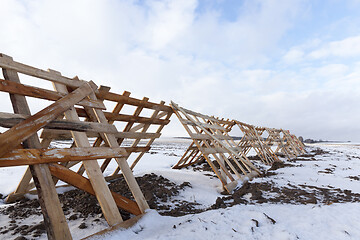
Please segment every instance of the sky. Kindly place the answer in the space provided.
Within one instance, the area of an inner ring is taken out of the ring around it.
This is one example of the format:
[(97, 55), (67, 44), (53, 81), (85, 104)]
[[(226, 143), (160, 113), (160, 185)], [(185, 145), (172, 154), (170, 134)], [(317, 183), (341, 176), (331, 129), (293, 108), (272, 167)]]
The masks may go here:
[[(72, 77), (76, 75), (85, 80), (92, 80), (99, 85), (109, 85), (114, 92), (130, 91), (134, 97), (141, 98), (146, 96), (156, 103), (162, 100), (169, 104), (171, 100), (186, 108), (209, 115), (239, 120), (254, 125), (288, 129), (296, 135), (314, 139), (352, 141), (360, 142), (360, 111), (358, 106), (360, 98), (360, 0), (201, 0), (65, 0), (61, 1), (43, 0), (0, 0), (0, 52), (10, 55), (17, 61), (43, 69), (56, 69), (65, 76)], [(164, 136), (187, 136), (174, 115), (170, 124), (163, 130)], [(0, 98), (9, 98), (1, 94)]]

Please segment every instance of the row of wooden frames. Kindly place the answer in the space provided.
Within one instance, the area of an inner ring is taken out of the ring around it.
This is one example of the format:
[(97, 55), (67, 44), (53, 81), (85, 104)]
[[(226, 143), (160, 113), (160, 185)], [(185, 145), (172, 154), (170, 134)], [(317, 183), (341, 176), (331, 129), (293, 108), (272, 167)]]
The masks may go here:
[[(140, 217), (149, 207), (140, 188), (136, 181), (132, 171), (141, 158), (150, 148), (155, 139), (159, 138), (162, 130), (170, 121), (170, 117), (175, 113), (193, 141), (180, 160), (173, 168), (180, 169), (197, 163), (205, 159), (222, 183), (225, 190), (231, 192), (237, 185), (239, 181), (252, 178), (261, 172), (247, 157), (251, 149), (255, 150), (262, 162), (269, 165), (278, 160), (277, 153), (284, 153), (289, 159), (305, 152), (304, 147), (300, 141), (287, 130), (257, 127), (234, 120), (226, 120), (208, 116), (185, 109), (172, 102), (168, 107), (163, 100), (159, 103), (150, 102), (148, 98), (138, 99), (130, 96), (130, 92), (125, 91), (121, 94), (111, 92), (109, 87), (97, 86), (94, 82), (81, 80), (77, 77), (69, 78), (54, 70), (43, 70), (14, 61), (10, 56), (0, 53), (0, 67), (4, 76), (0, 80), (0, 91), (9, 94), (13, 113), (0, 112), (0, 128), (5, 129), (0, 135), (0, 167), (20, 166), (24, 165), (28, 167), (15, 191), (7, 196), (6, 201), (13, 202), (21, 198), (27, 193), (37, 193), (49, 239), (72, 239), (56, 190), (59, 186), (70, 185), (96, 196), (105, 218), (110, 226), (122, 225), (123, 220), (118, 208)], [(107, 182), (119, 177), (125, 178), (134, 201), (109, 190)], [(235, 141), (229, 134), (235, 124), (244, 133), (240, 141)], [(70, 139), (71, 147), (63, 148), (52, 140)], [(32, 107), (43, 106), (35, 114), (31, 114)], [(276, 149), (272, 150), (272, 145), (276, 145)], [(6, 102), (1, 105), (6, 109)], [(267, 133), (266, 140), (263, 133)]]
[[(259, 170), (255, 165), (248, 157), (251, 149), (255, 151), (259, 159), (266, 165), (270, 165), (276, 161), (280, 161), (278, 155), (284, 155), (289, 159), (291, 159), (305, 153), (305, 147), (301, 141), (287, 130), (262, 127), (258, 127), (235, 120), (227, 120), (205, 115), (183, 108), (172, 101), (171, 105), (176, 115), (188, 133), (192, 140), (192, 142), (176, 165), (172, 168), (181, 169), (196, 164), (205, 160), (210, 166), (222, 183), (225, 190), (229, 193), (240, 183), (260, 174)], [(239, 127), (243, 135), (239, 141), (234, 140), (229, 134), (235, 124)]]
[[(0, 167), (5, 167), (25, 165), (28, 167), (15, 191), (6, 198), (6, 202), (12, 202), (23, 197), (25, 193), (36, 192), (43, 213), (48, 239), (72, 239), (71, 234), (55, 188), (67, 184), (96, 196), (105, 218), (110, 226), (115, 226), (124, 222), (118, 208), (137, 216), (144, 213), (149, 207), (140, 188), (133, 174), (132, 170), (156, 138), (158, 138), (163, 127), (169, 123), (173, 110), (163, 102), (158, 103), (150, 102), (148, 98), (139, 99), (130, 97), (130, 91), (119, 94), (111, 92), (109, 87), (98, 87), (94, 82), (81, 80), (77, 77), (69, 78), (54, 70), (42, 70), (14, 61), (11, 57), (0, 53), (0, 65), (3, 75), (0, 79), (0, 91), (10, 95), (10, 104), (2, 103), (2, 109), (8, 109), (13, 108), (13, 113), (6, 112), (0, 112), (0, 126), (3, 130), (0, 136)], [(132, 194), (134, 201), (109, 190), (107, 181), (121, 176), (124, 178)], [(60, 138), (71, 139), (72, 145), (66, 148), (61, 148), (52, 141)], [(106, 172), (110, 164), (115, 164), (112, 169), (117, 169), (113, 172)], [(34, 114), (30, 113), (32, 109), (44, 105)], [(113, 112), (105, 111), (113, 106)]]

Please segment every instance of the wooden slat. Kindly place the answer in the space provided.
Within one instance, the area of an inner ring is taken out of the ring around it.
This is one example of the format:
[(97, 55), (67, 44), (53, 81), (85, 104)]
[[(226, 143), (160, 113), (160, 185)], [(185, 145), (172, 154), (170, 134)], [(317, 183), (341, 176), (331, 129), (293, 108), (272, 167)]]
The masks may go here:
[(17, 145), (28, 138), (45, 125), (53, 120), (58, 116), (88, 95), (92, 90), (92, 89), (88, 83), (86, 83), (68, 95), (64, 97), (42, 110), (18, 124), (13, 127), (0, 135), (0, 156), (13, 149)]
[[(149, 207), (138, 184), (137, 183), (135, 178), (126, 160), (126, 158), (115, 158), (116, 162), (117, 162), (130, 189), (139, 207), (141, 212), (144, 213)], [(91, 117), (96, 116), (97, 120), (101, 123), (107, 123), (107, 120), (102, 111), (97, 109), (85, 109), (88, 111), (93, 111), (94, 114), (89, 113), (87, 114)], [(109, 147), (119, 147), (119, 144), (117, 140), (113, 134), (110, 134), (104, 133), (105, 140)], [(92, 99), (96, 99), (95, 93), (89, 96)]]
[[(90, 180), (76, 173), (61, 165), (57, 164), (50, 164), (49, 167), (52, 175), (61, 180), (69, 184), (87, 192), (92, 195), (95, 195), (95, 192), (90, 182)], [(117, 206), (130, 213), (136, 215), (140, 215), (141, 212), (136, 202), (120, 195), (112, 191), (111, 194), (114, 199)]]
[[(83, 163), (92, 186), (95, 192), (101, 208), (105, 218), (110, 226), (112, 226), (120, 222), (122, 222), (122, 218), (116, 206), (116, 204), (112, 196), (103, 176), (99, 166), (96, 160), (90, 160)], [(91, 147), (89, 142), (85, 133), (72, 131), (72, 133), (77, 147)], [(69, 120), (80, 121), (75, 109), (71, 108), (65, 112), (65, 117)], [(57, 91), (64, 94), (69, 93), (65, 85), (57, 83), (55, 83), (54, 86)], [(60, 73), (54, 71), (54, 74), (60, 75)]]
[[(117, 133), (113, 133), (114, 134), (116, 138), (133, 139), (148, 139), (157, 138), (161, 136), (161, 134), (159, 133), (152, 133), (132, 132), (115, 132)], [(71, 133), (69, 131), (65, 130), (44, 130), (42, 134), (41, 133), (41, 138), (62, 139), (71, 139), (72, 137)], [(89, 131), (85, 134), (89, 137), (100, 137), (100, 135), (98, 132), (108, 133), (112, 133), (113, 132), (107, 131), (99, 131), (95, 132)]]
[(141, 117), (137, 116), (121, 114), (110, 113), (108, 112), (104, 112), (106, 118), (110, 121), (117, 121), (132, 122), (148, 124), (161, 124), (159, 125), (167, 124), (171, 121), (170, 120), (154, 118)]
[(13, 150), (0, 158), (0, 167), (5, 167), (25, 165), (30, 165), (44, 163), (46, 163), (76, 161), (103, 159), (111, 157), (123, 157), (124, 155), (123, 149), (119, 148), (110, 148), (99, 147), (95, 148), (80, 148), (58, 149), (19, 149)]
[[(70, 231), (66, 222), (66, 219), (62, 210), (52, 178), (47, 164), (43, 164), (30, 166), (23, 176), (22, 180), (13, 194), (8, 194), (7, 201), (11, 200), (11, 196), (15, 194), (19, 195), (23, 195), (32, 175), (38, 192), (38, 200), (41, 207), (44, 219), (44, 224), (47, 231), (48, 239), (61, 240), (70, 240), (72, 239)], [(15, 113), (31, 115), (29, 107), (24, 96), (14, 94), (10, 94), (10, 97), (13, 107)], [(23, 142), (24, 148), (42, 148), (37, 134), (32, 134), (28, 139)], [(5, 79), (15, 82), (20, 83), (18, 75), (14, 70), (3, 69), (3, 74)], [(12, 61), (12, 58), (3, 54), (0, 54), (0, 60)]]
[(193, 126), (202, 126), (200, 127), (216, 130), (221, 130), (227, 132), (228, 130), (223, 127), (217, 125), (213, 125), (211, 124), (198, 122), (196, 123), (189, 120), (182, 119), (181, 121), (184, 125), (185, 124)]
[(98, 93), (96, 94), (99, 98), (108, 100), (113, 101), (118, 103), (122, 103), (131, 105), (136, 106), (140, 106), (146, 108), (163, 111), (170, 112), (174, 111), (171, 108), (171, 107), (150, 102), (145, 102), (136, 98), (128, 97), (114, 93), (109, 92), (99, 89)]
[(20, 73), (43, 79), (58, 83), (60, 83), (73, 87), (79, 87), (85, 83), (85, 81), (73, 81), (72, 79), (64, 77), (63, 76), (54, 74), (48, 71), (46, 71), (33, 67), (17, 62), (14, 61), (3, 56), (0, 56), (0, 67), (4, 69), (13, 70)]
[[(199, 139), (203, 140), (208, 139), (212, 139), (209, 135), (201, 134), (191, 134), (190, 137), (194, 139)], [(221, 140), (228, 140), (233, 139), (229, 136), (216, 134), (214, 134), (214, 136)]]
[[(99, 133), (97, 132), (117, 133), (117, 128), (113, 125), (105, 124), (90, 122), (83, 122), (67, 120), (53, 120), (43, 127), (46, 129), (69, 130), (73, 131), (86, 132), (92, 132)], [(0, 127), (10, 128), (23, 121), (29, 117), (21, 114), (14, 114), (4, 113), (0, 112)]]
[[(11, 94), (16, 94), (37, 98), (54, 101), (61, 99), (65, 95), (49, 90), (35, 87), (29, 86), (14, 82), (0, 79), (0, 91), (7, 92)], [(103, 103), (99, 101), (93, 101), (88, 99), (84, 99), (80, 101), (75, 105), (77, 105), (91, 107), (102, 109), (106, 109)]]

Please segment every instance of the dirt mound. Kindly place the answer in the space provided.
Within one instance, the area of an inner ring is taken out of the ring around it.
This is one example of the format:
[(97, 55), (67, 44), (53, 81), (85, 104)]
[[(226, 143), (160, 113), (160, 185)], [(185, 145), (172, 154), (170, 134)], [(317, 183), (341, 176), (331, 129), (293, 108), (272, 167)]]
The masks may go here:
[[(200, 212), (201, 210), (196, 209), (197, 203), (171, 199), (180, 194), (182, 190), (191, 186), (188, 181), (178, 185), (163, 177), (155, 174), (145, 174), (143, 177), (135, 177), (151, 209), (156, 209), (161, 215), (180, 216), (187, 214)], [(38, 200), (22, 199), (14, 204), (0, 209), (0, 214), (7, 215), (11, 220), (7, 226), (0, 226), (0, 234), (5, 234), (10, 232), (13, 236), (19, 233), (23, 236), (27, 236), (38, 237), (46, 231), (43, 222), (32, 225), (27, 225), (21, 224), (21, 221), (34, 215), (42, 215)], [(91, 216), (94, 222), (104, 218), (96, 197), (89, 194), (81, 190), (76, 189), (60, 194), (59, 198), (63, 208), (64, 213), (68, 221), (79, 219), (83, 219), (85, 221), (79, 225), (79, 228), (86, 228), (85, 220)], [(109, 188), (113, 191), (118, 193), (130, 199), (133, 199), (124, 178), (119, 178), (109, 183)], [(130, 219), (131, 214), (119, 209), (124, 220)]]
[(313, 155), (322, 155), (331, 153), (320, 148), (315, 148), (317, 149), (311, 150), (311, 153), (313, 153)]
[(297, 186), (290, 184), (283, 187), (279, 187), (272, 181), (267, 182), (257, 183), (245, 183), (242, 187), (238, 189), (231, 195), (223, 197), (219, 197), (211, 208), (212, 209), (224, 208), (238, 204), (247, 204), (270, 203), (306, 204), (315, 204), (319, 203), (324, 204), (351, 202), (360, 202), (360, 194), (354, 193), (350, 190), (343, 190), (329, 186), (329, 188), (325, 188), (307, 185), (301, 185)]
[(285, 162), (276, 161), (274, 162), (273, 163), (270, 169), (267, 170), (270, 171), (276, 170), (282, 168), (288, 167), (292, 167), (295, 165), (284, 163)]

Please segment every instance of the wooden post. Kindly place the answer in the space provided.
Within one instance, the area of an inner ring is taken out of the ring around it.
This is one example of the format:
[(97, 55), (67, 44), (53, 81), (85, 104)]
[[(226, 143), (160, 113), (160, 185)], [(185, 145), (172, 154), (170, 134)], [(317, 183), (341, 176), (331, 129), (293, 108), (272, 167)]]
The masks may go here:
[[(62, 210), (54, 184), (47, 164), (39, 164), (37, 165), (33, 165), (29, 167), (30, 171), (25, 173), (25, 177), (30, 180), (31, 178), (29, 172), (31, 172), (33, 178), (37, 189), (40, 205), (43, 213), (45, 226), (46, 227), (48, 239), (61, 240), (72, 239), (70, 231), (67, 224), (66, 219)], [(29, 107), (24, 96), (11, 94), (10, 96), (13, 107), (15, 113), (31, 115)], [(41, 149), (41, 144), (36, 133), (23, 142), (24, 148), (36, 148)], [(19, 83), (20, 81), (17, 72), (12, 70), (3, 69), (3, 74), (5, 79)], [(1, 53), (0, 56), (12, 62), (12, 58)], [(18, 189), (24, 186), (19, 186), (17, 190), (22, 191), (26, 189)]]
[[(94, 190), (96, 194), (97, 199), (103, 212), (105, 218), (110, 226), (115, 225), (123, 221), (118, 209), (109, 189), (103, 176), (99, 166), (96, 160), (90, 160), (83, 163), (87, 174)], [(79, 147), (91, 147), (88, 139), (86, 133), (73, 131), (72, 132), (73, 137), (78, 148)], [(64, 113), (67, 120), (81, 121), (80, 120), (76, 111), (74, 107)], [(65, 85), (60, 83), (54, 83), (54, 88), (60, 93), (65, 94), (69, 93)], [(53, 70), (48, 71), (61, 77), (60, 73)]]

